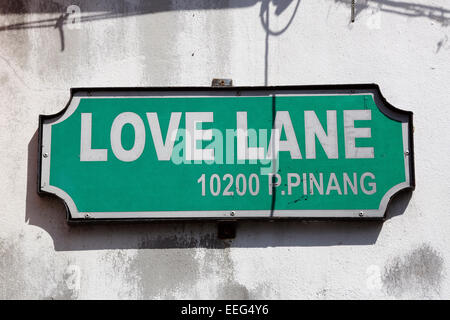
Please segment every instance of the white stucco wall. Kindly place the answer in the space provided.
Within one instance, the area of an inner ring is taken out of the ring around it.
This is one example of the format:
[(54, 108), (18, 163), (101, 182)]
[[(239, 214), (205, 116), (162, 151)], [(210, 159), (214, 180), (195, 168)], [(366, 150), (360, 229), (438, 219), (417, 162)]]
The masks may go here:
[[(117, 1), (83, 0), (4, 0), (0, 7), (0, 298), (69, 299), (113, 298), (308, 298), (450, 298), (450, 195), (450, 114), (450, 2), (446, 0), (357, 0), (356, 21), (350, 24), (350, 0), (187, 0)], [(283, 85), (377, 83), (388, 101), (396, 107), (414, 112), (416, 177), (417, 186), (413, 194), (402, 194), (391, 209), (386, 222), (243, 222), (238, 224), (237, 237), (230, 241), (217, 240), (215, 223), (170, 223), (67, 226), (64, 205), (57, 199), (37, 196), (36, 189), (37, 134), (38, 114), (55, 114), (68, 102), (70, 87), (209, 86), (212, 78), (232, 78), (235, 85)], [(82, 21), (71, 30), (67, 24), (56, 28), (57, 20), (71, 3), (81, 7)], [(270, 33), (265, 22), (267, 4)]]

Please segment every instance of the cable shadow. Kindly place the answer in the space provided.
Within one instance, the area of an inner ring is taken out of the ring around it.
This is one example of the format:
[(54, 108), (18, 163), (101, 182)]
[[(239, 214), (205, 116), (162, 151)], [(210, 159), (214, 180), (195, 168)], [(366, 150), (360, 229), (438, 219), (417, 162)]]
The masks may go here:
[[(229, 2), (228, 0), (204, 1), (178, 0), (174, 6), (170, 1), (161, 0), (146, 1), (142, 0), (103, 1), (81, 0), (3, 0), (0, 4), (0, 14), (57, 14), (57, 17), (23, 22), (0, 26), (0, 31), (16, 30), (34, 28), (51, 28), (55, 26), (61, 14), (66, 14), (69, 6), (74, 5), (80, 7), (82, 13), (78, 22), (89, 22), (93, 21), (172, 11), (229, 9), (251, 7), (261, 2), (260, 16), (263, 27), (273, 35), (284, 32), (284, 29), (276, 32), (269, 31), (268, 21), (264, 22), (265, 14), (270, 2), (276, 7), (275, 14), (279, 15), (295, 0), (245, 0)], [(444, 25), (448, 25), (450, 18), (450, 9), (429, 5), (418, 4), (411, 1), (375, 0), (356, 1), (356, 16), (363, 11), (373, 5), (386, 12), (412, 17), (422, 17), (439, 22)], [(351, 7), (351, 0), (332, 0), (336, 3), (341, 3)], [(63, 24), (72, 23), (68, 18)], [(289, 21), (285, 28), (289, 27), (291, 21)]]
[[(258, 248), (288, 246), (299, 247), (352, 245), (371, 245), (376, 243), (384, 221), (307, 221), (297, 220), (271, 221), (237, 221), (237, 238), (230, 240), (222, 240), (217, 237), (217, 222), (207, 221), (140, 222), (132, 223), (119, 222), (69, 225), (66, 220), (66, 210), (63, 202), (55, 197), (47, 196), (38, 196), (37, 191), (37, 176), (38, 132), (36, 131), (28, 145), (28, 162), (26, 200), (26, 212), (25, 219), (27, 224), (40, 228), (47, 232), (52, 239), (56, 251), (124, 249), (150, 249), (195, 248), (220, 249), (233, 247), (238, 248)], [(388, 210), (387, 218), (403, 214), (411, 196), (403, 192)]]
[[(73, 0), (67, 1), (61, 0), (57, 2), (45, 0), (7, 0), (0, 3), (0, 14), (58, 14), (58, 17), (35, 20), (1, 26), (0, 31), (24, 29), (53, 27), (57, 22), (61, 14), (71, 14), (74, 16), (73, 12), (67, 12), (70, 6), (79, 6), (81, 14), (77, 13), (78, 23), (89, 22), (100, 20), (119, 18), (172, 11), (207, 10), (213, 10), (231, 8), (240, 8), (249, 7), (256, 4), (261, 0), (244, 0), (233, 2), (231, 6), (229, 0), (204, 1), (178, 0), (175, 6), (170, 1), (164, 0), (154, 0), (150, 1), (140, 0), (104, 1), (80, 0)], [(73, 23), (67, 19), (64, 24)]]
[[(10, 14), (21, 15), (34, 13), (45, 14), (58, 14), (58, 17), (27, 21), (0, 26), (0, 32), (5, 31), (44, 28), (57, 28), (60, 35), (61, 43), (61, 51), (64, 51), (65, 43), (63, 27), (68, 24), (88, 22), (171, 11), (198, 10), (207, 10), (250, 7), (261, 1), (260, 16), (261, 24), (266, 32), (265, 65), (265, 85), (268, 84), (267, 66), (269, 47), (268, 49), (269, 35), (278, 36), (285, 32), (291, 24), (297, 12), (301, 0), (297, 0), (294, 10), (287, 24), (279, 30), (275, 31), (270, 28), (269, 4), (275, 5), (275, 15), (280, 16), (294, 0), (246, 0), (231, 2), (226, 0), (210, 1), (201, 1), (179, 0), (174, 6), (170, 1), (162, 0), (147, 1), (141, 0), (126, 0), (110, 2), (104, 1), (78, 0), (5, 0), (0, 5), (0, 14), (6, 15)], [(412, 17), (424, 17), (438, 22), (447, 27), (450, 20), (450, 10), (443, 7), (428, 5), (417, 4), (413, 2), (385, 0), (365, 0), (356, 2), (355, 17), (373, 4), (381, 11)], [(342, 3), (351, 7), (351, 0), (334, 0), (335, 3)], [(78, 6), (82, 12), (67, 11), (74, 6)]]
[[(363, 11), (372, 7), (384, 12), (415, 18), (426, 18), (439, 23), (443, 26), (448, 26), (450, 21), (450, 9), (447, 8), (430, 5), (419, 4), (411, 1), (378, 0), (362, 0), (360, 1), (356, 1), (355, 6), (355, 18)], [(342, 3), (349, 7), (351, 7), (352, 0), (334, 0), (335, 3)]]
[(260, 10), (260, 21), (266, 33), (265, 38), (265, 44), (264, 67), (264, 85), (268, 86), (269, 78), (269, 44), (270, 36), (279, 36), (285, 32), (291, 25), (297, 13), (301, 0), (296, 0), (296, 3), (292, 13), (288, 21), (281, 29), (277, 30), (272, 30), (270, 26), (270, 10), (269, 6), (272, 1), (275, 7), (275, 15), (280, 16), (289, 6), (294, 0), (262, 0)]

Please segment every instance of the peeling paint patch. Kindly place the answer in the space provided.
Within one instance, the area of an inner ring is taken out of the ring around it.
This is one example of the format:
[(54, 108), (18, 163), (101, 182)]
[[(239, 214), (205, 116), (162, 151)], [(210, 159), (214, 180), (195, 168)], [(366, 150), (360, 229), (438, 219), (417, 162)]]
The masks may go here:
[(80, 269), (66, 255), (56, 256), (53, 251), (47, 251), (48, 247), (42, 246), (42, 240), (36, 239), (36, 235), (25, 231), (20, 231), (17, 235), (6, 237), (0, 237), (0, 299), (77, 299), (79, 294), (80, 282)]
[(443, 278), (444, 260), (437, 251), (427, 244), (424, 244), (402, 257), (395, 257), (385, 269), (384, 274), (382, 278), (383, 284), (388, 294), (396, 297), (409, 296), (431, 297), (439, 294)]
[(80, 282), (81, 272), (79, 267), (75, 265), (68, 264), (62, 275), (63, 278), (56, 282), (56, 287), (46, 299), (51, 300), (70, 300), (77, 299), (79, 294), (80, 286)]
[(328, 292), (327, 288), (324, 288), (316, 292), (316, 297), (314, 298), (319, 299), (326, 299), (327, 297)]
[(102, 274), (106, 281), (100, 281), (96, 284), (99, 288), (104, 286), (108, 293), (107, 298), (110, 299), (136, 299), (140, 297), (139, 283), (143, 280), (137, 277), (136, 273), (130, 270), (130, 266), (133, 261), (135, 254), (135, 250), (109, 250), (100, 257), (100, 262), (102, 266)]

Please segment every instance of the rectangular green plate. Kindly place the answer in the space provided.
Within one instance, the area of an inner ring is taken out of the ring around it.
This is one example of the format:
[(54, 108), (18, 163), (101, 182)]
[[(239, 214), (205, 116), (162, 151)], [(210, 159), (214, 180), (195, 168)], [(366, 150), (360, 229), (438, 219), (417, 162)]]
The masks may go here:
[(232, 218), (382, 218), (393, 195), (406, 188), (414, 188), (412, 113), (393, 108), (382, 96), (377, 85), (341, 85), (335, 86), (280, 87), (168, 88), (120, 88), (74, 89), (67, 107), (56, 115), (40, 117), (39, 191), (56, 195), (65, 201), (70, 220), (103, 219), (187, 219), (198, 218), (217, 219)]

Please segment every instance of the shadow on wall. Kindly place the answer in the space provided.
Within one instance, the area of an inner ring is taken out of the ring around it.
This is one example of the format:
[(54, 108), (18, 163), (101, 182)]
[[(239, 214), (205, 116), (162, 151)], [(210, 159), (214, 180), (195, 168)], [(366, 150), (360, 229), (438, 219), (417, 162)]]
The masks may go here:
[[(220, 0), (205, 0), (201, 1), (183, 0), (172, 1), (162, 0), (155, 0), (151, 1), (141, 0), (103, 1), (81, 0), (6, 0), (0, 4), (0, 14), (30, 14), (34, 13), (43, 14), (59, 14), (59, 17), (30, 21), (7, 25), (0, 27), (0, 31), (23, 29), (36, 28), (56, 27), (62, 18), (65, 25), (77, 22), (85, 22), (108, 19), (148, 14), (171, 11), (227, 9), (250, 7), (255, 5), (261, 2), (261, 13), (268, 9), (270, 1), (275, 8), (275, 15), (281, 15), (289, 6), (294, 1), (300, 2), (300, 0), (242, 0), (238, 1)], [(80, 13), (73, 9), (79, 7)], [(77, 20), (74, 20), (76, 14)]]
[[(269, 36), (279, 36), (287, 30), (296, 16), (301, 0), (241, 0), (237, 1), (223, 0), (174, 0), (170, 1), (166, 0), (120, 0), (114, 1), (94, 0), (3, 0), (0, 4), (0, 14), (58, 14), (56, 17), (37, 20), (28, 20), (22, 16), (22, 22), (0, 26), (0, 32), (5, 31), (39, 28), (49, 28), (58, 29), (61, 45), (61, 51), (65, 50), (65, 42), (64, 27), (71, 27), (75, 24), (86, 22), (171, 11), (196, 10), (209, 10), (251, 7), (260, 3), (260, 11), (259, 16), (261, 24), (266, 33), (265, 46), (264, 84), (269, 85)], [(450, 10), (443, 7), (421, 4), (411, 1), (375, 0), (357, 0), (355, 7), (355, 16), (363, 11), (370, 9), (411, 17), (423, 17), (438, 22), (444, 26), (448, 26), (450, 19)], [(271, 30), (270, 17), (279, 16), (284, 13), (289, 17), (286, 24), (277, 30)], [(351, 6), (352, 0), (332, 0), (336, 3)], [(437, 45), (436, 54), (442, 46), (443, 39)], [(270, 14), (270, 8), (274, 8), (274, 12)]]
[[(199, 1), (185, 0), (170, 1), (166, 0), (128, 0), (108, 1), (76, 0), (4, 0), (0, 5), (0, 14), (30, 14), (34, 13), (49, 14), (59, 14), (59, 17), (23, 22), (0, 27), (0, 31), (34, 28), (56, 27), (63, 17), (64, 24), (74, 23), (70, 16), (78, 12), (69, 9), (73, 6), (79, 7), (81, 11), (78, 22), (84, 22), (163, 12), (172, 11), (195, 10), (206, 10), (240, 8), (249, 7), (261, 3), (261, 11), (259, 15), (263, 16), (270, 3), (275, 7), (275, 14), (280, 16), (295, 0), (241, 0), (237, 1), (221, 0), (203, 0)], [(412, 17), (424, 17), (438, 22), (444, 25), (448, 25), (450, 21), (450, 9), (431, 5), (417, 3), (417, 1), (377, 0), (356, 0), (355, 11), (356, 16), (367, 8), (377, 8), (382, 11)], [(336, 3), (341, 3), (351, 7), (352, 0), (332, 0)]]
[[(259, 16), (261, 24), (266, 33), (265, 42), (264, 65), (264, 85), (269, 85), (269, 44), (270, 36), (279, 36), (287, 30), (296, 16), (301, 0), (242, 0), (238, 1), (222, 0), (201, 0), (197, 1), (185, 0), (154, 0), (150, 1), (142, 0), (130, 0), (112, 1), (96, 0), (4, 0), (0, 5), (0, 14), (58, 14), (52, 18), (32, 20), (31, 21), (22, 16), (22, 22), (0, 26), (0, 32), (7, 31), (40, 28), (50, 28), (57, 29), (59, 34), (61, 53), (66, 48), (65, 42), (64, 27), (72, 27), (79, 23), (132, 16), (143, 15), (161, 12), (191, 10), (207, 10), (251, 7), (260, 3), (260, 11)], [(448, 26), (450, 21), (450, 10), (443, 7), (421, 4), (411, 1), (375, 0), (357, 0), (355, 6), (355, 17), (363, 11), (371, 9), (411, 17), (424, 17), (440, 23), (444, 26)], [(270, 22), (275, 16), (280, 16), (284, 13), (289, 17), (286, 24), (277, 30), (272, 30)], [(332, 0), (336, 3), (344, 4), (351, 8), (352, 0)], [(440, 51), (445, 39), (441, 39), (437, 44), (436, 54)], [(270, 7), (275, 8), (271, 14)]]
[[(199, 248), (222, 249), (232, 247), (251, 247), (255, 248), (289, 246), (326, 246), (349, 245), (370, 245), (375, 243), (383, 225), (383, 221), (322, 221), (318, 222), (294, 220), (288, 221), (238, 221), (236, 238), (231, 240), (222, 240), (217, 238), (217, 224), (213, 222), (202, 222), (198, 221), (186, 222), (175, 222), (122, 223), (118, 222), (113, 223), (68, 225), (66, 221), (66, 210), (62, 201), (56, 197), (46, 196), (40, 197), (37, 193), (37, 170), (38, 134), (37, 130), (28, 144), (28, 161), (26, 207), (26, 223), (43, 229), (51, 236), (56, 251), (80, 250), (133, 249)], [(403, 214), (411, 198), (412, 191), (405, 191), (398, 194), (392, 202), (387, 212), (387, 219)]]
[[(411, 1), (387, 0), (356, 0), (355, 5), (355, 18), (363, 11), (372, 8), (377, 9), (384, 12), (406, 16), (413, 18), (418, 17), (428, 18), (441, 24), (444, 26), (448, 26), (450, 21), (450, 9), (426, 4), (422, 4)], [(350, 7), (352, 3), (352, 0), (334, 0), (335, 3), (343, 3)]]

